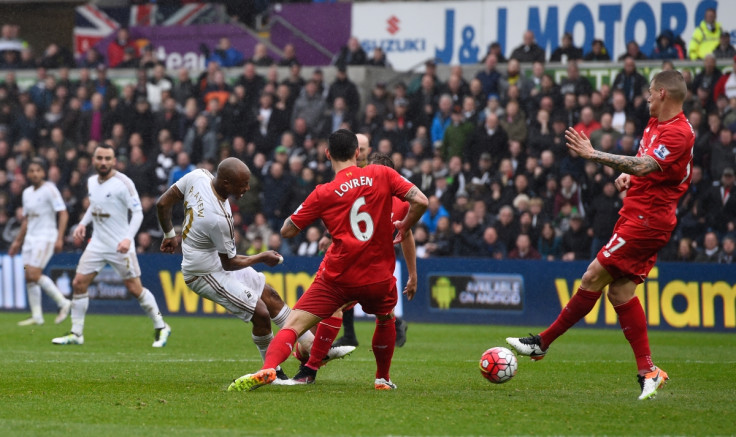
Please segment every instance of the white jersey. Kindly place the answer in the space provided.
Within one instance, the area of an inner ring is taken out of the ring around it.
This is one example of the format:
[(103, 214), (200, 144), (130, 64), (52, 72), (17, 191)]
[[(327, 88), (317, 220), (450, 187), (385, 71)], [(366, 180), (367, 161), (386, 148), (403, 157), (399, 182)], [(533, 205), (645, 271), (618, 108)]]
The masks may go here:
[(54, 242), (58, 237), (57, 212), (66, 210), (66, 206), (58, 189), (53, 183), (46, 181), (37, 189), (31, 185), (24, 190), (22, 194), (23, 214), (27, 219), (27, 225), (26, 240), (39, 241), (47, 241)]
[(202, 276), (213, 272), (224, 271), (218, 254), (226, 254), (230, 259), (236, 256), (232, 213), (230, 205), (227, 199), (221, 200), (215, 192), (212, 184), (213, 176), (208, 170), (198, 169), (189, 173), (176, 182), (176, 186), (184, 196), (185, 219), (182, 229), (182, 251), (183, 255), (182, 272), (185, 276)]
[[(129, 226), (128, 211), (142, 211), (140, 199), (133, 182), (125, 175), (117, 171), (114, 175), (100, 184), (97, 174), (88, 179), (89, 206), (92, 215), (93, 231), (89, 247), (102, 252), (115, 251), (118, 244), (124, 239), (129, 237), (130, 231)], [(131, 248), (134, 247), (134, 241), (131, 241)]]

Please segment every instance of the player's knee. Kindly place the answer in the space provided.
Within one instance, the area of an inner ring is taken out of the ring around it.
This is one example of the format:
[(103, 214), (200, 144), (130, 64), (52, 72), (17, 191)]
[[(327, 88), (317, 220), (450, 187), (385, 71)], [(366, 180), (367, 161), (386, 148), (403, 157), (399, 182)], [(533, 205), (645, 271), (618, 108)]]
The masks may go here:
[(256, 335), (265, 335), (269, 332), (271, 332), (271, 321), (269, 313), (267, 308), (265, 304), (262, 300), (259, 300), (252, 316), (251, 321), (253, 325), (253, 330), (256, 334), (256, 330), (261, 331), (265, 331), (265, 333), (261, 333)]
[(377, 313), (376, 317), (377, 321), (385, 321), (390, 320), (394, 318), (394, 314), (392, 310), (392, 312), (388, 314), (378, 315)]
[(25, 280), (27, 284), (38, 282), (41, 276), (41, 271), (38, 269), (26, 269), (25, 274)]

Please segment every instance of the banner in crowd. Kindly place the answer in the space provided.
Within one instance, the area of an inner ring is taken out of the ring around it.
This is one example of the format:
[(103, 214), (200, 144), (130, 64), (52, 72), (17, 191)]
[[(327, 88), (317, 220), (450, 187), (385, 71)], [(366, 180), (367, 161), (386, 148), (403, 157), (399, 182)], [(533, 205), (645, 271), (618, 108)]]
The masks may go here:
[[(587, 267), (587, 262), (501, 261), (487, 259), (431, 258), (418, 260), (418, 289), (416, 297), (410, 303), (403, 295), (397, 312), (408, 320), (437, 323), (457, 323), (544, 326), (552, 322), (580, 285), (580, 277)], [(636, 294), (643, 305), (650, 329), (679, 329), (732, 332), (736, 331), (736, 270), (729, 265), (694, 263), (659, 263), (652, 271), (647, 281), (637, 287)], [(201, 298), (187, 287), (179, 268), (181, 257), (173, 255), (139, 255), (143, 284), (155, 294), (164, 315), (222, 316), (227, 314), (225, 309)], [(292, 306), (311, 283), (321, 259), (308, 257), (288, 257), (282, 265), (263, 269), (267, 282)], [(141, 313), (138, 302), (128, 294), (117, 274), (108, 267), (99, 274), (88, 290), (91, 298), (90, 313)], [(0, 308), (21, 310), (26, 308), (22, 261), (19, 256), (13, 257), (0, 256)], [(71, 282), (80, 254), (60, 254), (53, 257), (46, 271), (67, 297), (71, 294)], [(580, 324), (587, 326), (618, 328), (617, 316), (608, 299), (602, 298)], [(401, 273), (406, 271), (402, 261), (396, 272), (398, 290), (402, 291), (406, 280)], [(53, 303), (44, 298), (45, 311), (54, 312)]]
[(355, 3), (352, 9), (352, 34), (357, 36), (368, 55), (377, 46), (382, 47), (393, 66), (399, 70), (406, 70), (431, 58), (447, 64), (475, 64), (483, 58), (490, 43), (498, 41), (507, 57), (522, 43), (523, 33), (528, 29), (534, 32), (538, 44), (547, 51), (547, 59), (558, 46), (563, 33), (572, 32), (575, 45), (589, 51), (593, 39), (601, 39), (614, 60), (626, 51), (626, 42), (634, 39), (641, 47), (642, 52), (649, 54), (655, 47), (656, 39), (662, 31), (668, 29), (679, 35), (688, 43), (694, 29), (702, 20), (706, 9), (710, 7), (717, 8), (718, 20), (726, 31), (731, 31), (733, 41), (736, 36), (736, 15), (732, 14), (724, 2), (712, 0), (653, 0), (649, 1), (621, 0), (582, 2), (575, 0), (560, 0), (555, 2), (536, 0), (521, 0), (512, 2), (495, 0), (457, 2), (405, 2)]
[(114, 33), (119, 27), (177, 26), (179, 34), (189, 34), (189, 26), (203, 24), (224, 23), (228, 18), (223, 5), (204, 3), (181, 5), (164, 5), (150, 4), (127, 7), (100, 8), (92, 4), (88, 4), (75, 8), (74, 47), (74, 56), (79, 56), (91, 47), (95, 46), (104, 38)]

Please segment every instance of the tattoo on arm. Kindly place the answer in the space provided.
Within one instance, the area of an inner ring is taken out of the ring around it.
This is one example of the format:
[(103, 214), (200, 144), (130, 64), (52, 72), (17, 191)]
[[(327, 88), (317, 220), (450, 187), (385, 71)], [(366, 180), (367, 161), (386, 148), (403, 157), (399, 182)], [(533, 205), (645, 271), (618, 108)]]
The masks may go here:
[(660, 170), (659, 164), (650, 156), (636, 157), (611, 154), (599, 151), (595, 151), (590, 159), (593, 161), (601, 163), (621, 172), (634, 175), (641, 176)]
[(416, 186), (413, 186), (407, 193), (405, 196), (405, 200), (409, 201), (413, 200), (416, 196), (419, 190)]

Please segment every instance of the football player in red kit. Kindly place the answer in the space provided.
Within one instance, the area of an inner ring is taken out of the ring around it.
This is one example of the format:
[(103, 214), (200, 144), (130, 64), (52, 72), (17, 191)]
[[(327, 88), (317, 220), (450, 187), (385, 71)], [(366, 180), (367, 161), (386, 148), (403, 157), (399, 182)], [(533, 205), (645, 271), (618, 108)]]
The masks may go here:
[[(318, 186), (285, 222), (281, 230), (282, 236), (289, 239), (320, 217), (334, 239), (313, 283), (296, 304), (283, 329), (278, 332), (268, 349), (263, 367), (260, 371), (240, 377), (229, 386), (228, 391), (252, 390), (275, 380), (275, 367), (287, 359), (298, 336), (345, 305), (358, 301), (366, 312), (376, 316), (376, 326), (372, 344), (377, 366), (374, 388), (381, 390), (395, 389), (396, 385), (391, 381), (389, 373), (396, 335), (393, 310), (397, 302), (396, 280), (393, 275), (395, 264), (394, 243), (400, 243), (427, 208), (427, 200), (420, 190), (392, 169), (384, 166), (372, 165), (363, 168), (357, 167), (358, 145), (357, 137), (352, 132), (342, 129), (330, 134), (327, 154), (335, 172), (335, 180)], [(406, 200), (410, 205), (408, 213), (402, 220), (391, 223), (392, 197)], [(394, 229), (398, 230), (396, 238), (392, 238)]]
[(682, 75), (676, 71), (664, 71), (655, 75), (650, 84), (648, 102), (651, 117), (645, 130), (636, 156), (620, 156), (595, 150), (586, 136), (571, 129), (566, 130), (567, 146), (585, 159), (606, 165), (622, 173), (614, 182), (618, 190), (627, 192), (611, 239), (600, 251), (583, 276), (580, 287), (552, 325), (538, 335), (519, 338), (510, 337), (506, 340), (517, 352), (538, 361), (544, 357), (551, 343), (590, 312), (601, 296), (603, 288), (608, 286), (607, 296), (617, 313), (620, 325), (634, 352), (638, 369), (638, 378), (641, 388), (640, 400), (652, 398), (668, 378), (667, 373), (653, 364), (648, 339), (646, 318), (641, 303), (635, 295), (636, 285), (642, 283), (655, 263), (658, 251), (667, 244), (677, 221), (675, 213), (678, 201), (690, 184), (694, 138), (694, 132), (682, 109), (687, 89)]

